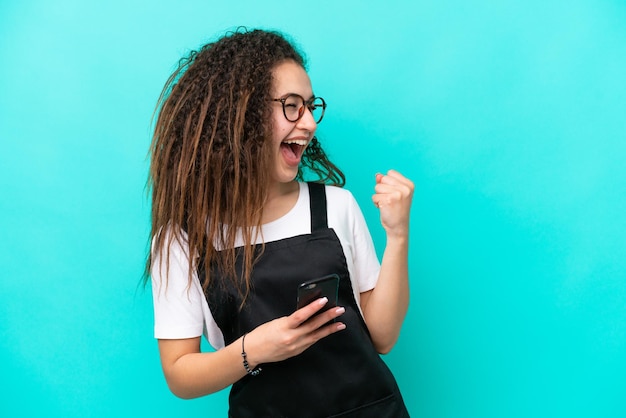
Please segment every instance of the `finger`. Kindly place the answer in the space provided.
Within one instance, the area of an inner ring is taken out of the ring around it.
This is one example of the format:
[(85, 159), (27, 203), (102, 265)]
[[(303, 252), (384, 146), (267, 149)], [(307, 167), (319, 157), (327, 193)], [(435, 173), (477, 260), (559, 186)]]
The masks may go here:
[(392, 185), (380, 183), (375, 186), (375, 192), (378, 194), (384, 195), (389, 194), (401, 194), (406, 193), (410, 190), (408, 188), (401, 185)]
[(413, 182), (408, 179), (404, 178), (400, 178), (388, 176), (384, 176), (379, 183), (377, 183), (375, 187), (386, 187), (410, 190), (414, 188)]
[(402, 185), (408, 187), (412, 189), (414, 185), (412, 181), (398, 172), (394, 170), (389, 170), (386, 175), (382, 176), (380, 179), (380, 183), (389, 184)]
[(393, 178), (398, 180), (399, 181), (404, 183), (408, 182), (412, 182), (409, 179), (396, 170), (390, 169), (389, 171), (388, 169), (387, 175), (389, 178)]
[(296, 328), (299, 326), (324, 307), (328, 302), (328, 298), (324, 297), (323, 298), (317, 299), (300, 309), (295, 311), (289, 318), (292, 328)]
[(375, 192), (378, 194), (396, 194), (399, 196), (409, 196), (413, 195), (414, 187), (412, 183), (396, 183), (387, 182), (383, 183), (380, 183), (375, 186)]
[(391, 199), (389, 194), (377, 194), (372, 197), (373, 202), (378, 209), (382, 208), (391, 204), (393, 200)]
[(332, 323), (319, 328), (315, 332), (311, 334), (312, 341), (311, 345), (316, 342), (323, 338), (340, 331), (346, 329), (346, 325), (341, 322), (335, 322), (337, 323)]
[(402, 201), (403, 196), (402, 192), (394, 188), (391, 189), (377, 190), (376, 194), (372, 195), (372, 199), (375, 205), (379, 208), (392, 205), (396, 202)]
[(411, 192), (408, 188), (402, 186), (390, 185), (386, 185), (380, 184), (375, 187), (375, 193), (373, 197), (375, 197), (379, 200), (400, 199), (404, 196), (409, 196)]
[(339, 317), (345, 313), (345, 307), (335, 307), (324, 312), (312, 318), (303, 325), (307, 332), (313, 332), (317, 329), (334, 320)]

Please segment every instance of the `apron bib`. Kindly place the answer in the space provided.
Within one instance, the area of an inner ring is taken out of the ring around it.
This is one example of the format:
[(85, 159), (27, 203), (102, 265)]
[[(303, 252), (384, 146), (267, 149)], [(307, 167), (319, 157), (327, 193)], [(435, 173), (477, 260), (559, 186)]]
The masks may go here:
[[(303, 282), (334, 273), (340, 277), (338, 304), (347, 310), (338, 320), (346, 324), (346, 328), (319, 341), (298, 356), (279, 362), (262, 364), (262, 372), (256, 376), (246, 376), (232, 386), (229, 398), (229, 417), (283, 417), (305, 418), (310, 417), (369, 417), (376, 418), (409, 417), (394, 377), (373, 346), (370, 336), (355, 299), (342, 246), (334, 231), (327, 227), (326, 197), (324, 184), (309, 183), (312, 233), (267, 243), (262, 253), (260, 244), (254, 248), (260, 256), (254, 266), (251, 279), (251, 290), (242, 307), (242, 296), (230, 280), (220, 280), (220, 272), (213, 267), (211, 273), (212, 280), (206, 294), (211, 313), (224, 336), (225, 344), (230, 344), (246, 333), (271, 320), (292, 314), (296, 310), (297, 288)], [(237, 254), (237, 271), (241, 272), (241, 256)], [(199, 277), (204, 277), (203, 271), (199, 271)]]

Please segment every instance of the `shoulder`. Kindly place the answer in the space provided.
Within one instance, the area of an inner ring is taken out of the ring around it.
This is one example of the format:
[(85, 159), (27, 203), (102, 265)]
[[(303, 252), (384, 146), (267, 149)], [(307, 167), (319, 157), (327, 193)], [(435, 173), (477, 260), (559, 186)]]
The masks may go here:
[(329, 226), (340, 229), (346, 228), (350, 230), (354, 229), (358, 221), (361, 217), (361, 210), (352, 192), (346, 189), (334, 186), (330, 186), (326, 185), (327, 209)]
[(327, 203), (335, 205), (353, 205), (357, 203), (352, 193), (347, 189), (335, 186), (326, 185), (326, 189)]

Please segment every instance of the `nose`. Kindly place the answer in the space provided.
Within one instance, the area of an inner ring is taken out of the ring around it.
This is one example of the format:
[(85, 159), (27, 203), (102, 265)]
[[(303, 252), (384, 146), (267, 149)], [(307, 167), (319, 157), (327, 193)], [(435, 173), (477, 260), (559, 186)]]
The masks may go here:
[(310, 109), (307, 107), (305, 107), (304, 113), (301, 118), (297, 122), (296, 126), (300, 129), (304, 130), (309, 131), (311, 136), (313, 135), (317, 127), (317, 124)]

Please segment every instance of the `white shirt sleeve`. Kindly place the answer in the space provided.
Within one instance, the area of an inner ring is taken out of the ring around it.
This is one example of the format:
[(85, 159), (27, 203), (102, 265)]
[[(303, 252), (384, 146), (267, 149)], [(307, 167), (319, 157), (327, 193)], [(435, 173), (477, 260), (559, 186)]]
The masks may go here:
[(353, 225), (353, 235), (355, 250), (354, 260), (355, 264), (355, 274), (359, 284), (359, 291), (362, 293), (373, 289), (377, 283), (380, 270), (380, 264), (376, 253), (374, 244), (363, 214), (354, 197), (351, 195), (351, 210)]
[[(155, 338), (162, 339), (177, 339), (194, 338), (205, 334), (211, 345), (217, 348), (224, 346), (223, 336), (216, 325), (211, 314), (195, 269), (192, 273), (190, 283), (189, 278), (188, 250), (185, 242), (179, 242), (173, 239), (169, 247), (169, 256), (167, 260), (162, 257), (168, 255), (166, 249), (162, 253), (153, 250), (153, 261), (151, 269), (155, 327), (154, 332)], [(166, 242), (170, 238), (166, 236)]]
[(347, 190), (327, 185), (328, 219), (329, 227), (333, 228), (337, 234), (343, 247), (357, 301), (360, 301), (359, 294), (373, 289), (377, 283), (380, 265), (370, 233), (361, 210), (352, 193)]

